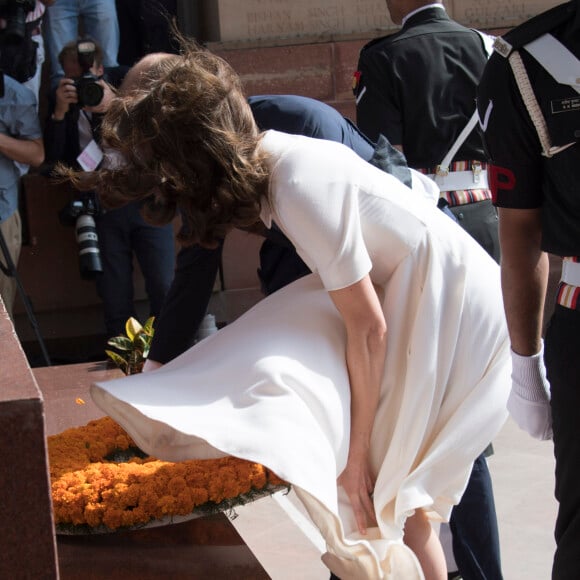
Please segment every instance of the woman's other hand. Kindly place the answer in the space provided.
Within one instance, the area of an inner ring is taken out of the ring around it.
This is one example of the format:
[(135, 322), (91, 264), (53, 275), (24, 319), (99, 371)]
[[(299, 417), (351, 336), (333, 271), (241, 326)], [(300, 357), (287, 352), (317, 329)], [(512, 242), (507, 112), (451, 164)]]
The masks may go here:
[(364, 451), (355, 450), (351, 444), (347, 466), (338, 478), (338, 484), (343, 487), (351, 503), (359, 531), (362, 535), (366, 535), (366, 530), (369, 525), (376, 526), (376, 519), (373, 500), (374, 481), (369, 467), (368, 454)]

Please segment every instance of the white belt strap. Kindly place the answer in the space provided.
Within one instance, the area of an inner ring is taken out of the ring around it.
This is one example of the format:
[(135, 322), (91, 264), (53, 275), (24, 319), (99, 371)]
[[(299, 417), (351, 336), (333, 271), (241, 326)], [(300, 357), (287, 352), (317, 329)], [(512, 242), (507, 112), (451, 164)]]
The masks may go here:
[(428, 177), (434, 180), (441, 192), (450, 191), (481, 189), (489, 189), (487, 170), (484, 169), (479, 171), (455, 171), (451, 172), (446, 175), (433, 174), (429, 174)]
[(437, 175), (445, 175), (449, 170), (449, 166), (452, 160), (461, 146), (477, 124), (478, 120), (477, 108), (466, 125), (457, 138), (455, 142), (445, 157), (437, 167)]
[(569, 260), (564, 260), (562, 266), (562, 270), (561, 281), (569, 285), (580, 287), (580, 262), (576, 262)]
[(537, 60), (543, 67), (558, 83), (571, 86), (580, 94), (580, 61), (574, 54), (552, 35), (548, 33), (543, 35), (524, 46), (525, 50)]
[[(477, 106), (472, 116), (457, 138), (448, 152), (437, 167), (436, 172), (438, 176), (446, 176), (449, 172), (449, 167), (453, 159), (462, 145), (473, 130), (479, 121)], [(488, 35), (476, 29), (471, 29), (479, 35), (482, 40), (484, 47), (488, 57), (492, 54), (496, 37)], [(477, 187), (469, 186), (471, 187), (462, 187), (441, 189), (443, 191), (448, 191), (460, 189), (473, 189)]]

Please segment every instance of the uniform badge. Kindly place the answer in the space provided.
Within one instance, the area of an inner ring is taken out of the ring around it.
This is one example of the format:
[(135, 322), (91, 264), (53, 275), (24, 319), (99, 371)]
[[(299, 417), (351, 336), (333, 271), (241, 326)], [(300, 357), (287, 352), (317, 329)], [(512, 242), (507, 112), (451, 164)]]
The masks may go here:
[(359, 71), (355, 71), (353, 75), (352, 84), (352, 90), (355, 97), (357, 96), (359, 88), (361, 77), (361, 72)]
[(360, 71), (356, 71), (353, 76), (353, 85), (352, 87), (356, 105), (358, 105), (365, 93), (367, 89), (362, 85), (361, 81), (362, 75)]

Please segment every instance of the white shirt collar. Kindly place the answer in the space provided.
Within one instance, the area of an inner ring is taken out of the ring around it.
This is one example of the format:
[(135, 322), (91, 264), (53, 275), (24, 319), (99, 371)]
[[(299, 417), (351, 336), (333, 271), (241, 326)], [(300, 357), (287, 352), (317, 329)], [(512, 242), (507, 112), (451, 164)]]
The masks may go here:
[(440, 3), (433, 3), (423, 6), (422, 6), (412, 11), (405, 16), (402, 20), (402, 21), (401, 25), (404, 26), (407, 20), (416, 14), (424, 10), (436, 7), (445, 10), (444, 4)]

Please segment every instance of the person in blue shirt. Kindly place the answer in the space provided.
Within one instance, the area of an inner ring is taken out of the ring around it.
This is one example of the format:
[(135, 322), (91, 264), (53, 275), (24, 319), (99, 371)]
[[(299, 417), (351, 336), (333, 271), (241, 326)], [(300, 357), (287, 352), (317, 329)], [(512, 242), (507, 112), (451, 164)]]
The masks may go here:
[[(0, 230), (6, 243), (6, 249), (13, 264), (17, 264), (21, 247), (21, 223), (18, 205), (19, 184), (22, 166), (40, 166), (44, 159), (44, 148), (41, 129), (36, 108), (36, 97), (32, 91), (9, 76), (0, 74), (3, 81), (3, 93), (0, 97)], [(2, 268), (0, 272), (0, 295), (8, 312), (11, 313), (16, 293), (16, 283), (14, 277), (9, 276)], [(6, 256), (0, 255), (3, 267), (8, 266)]]

